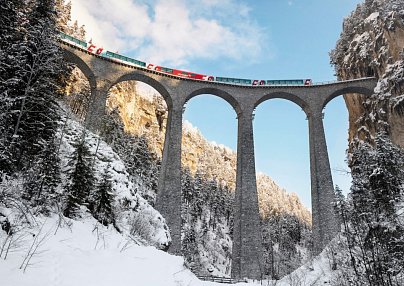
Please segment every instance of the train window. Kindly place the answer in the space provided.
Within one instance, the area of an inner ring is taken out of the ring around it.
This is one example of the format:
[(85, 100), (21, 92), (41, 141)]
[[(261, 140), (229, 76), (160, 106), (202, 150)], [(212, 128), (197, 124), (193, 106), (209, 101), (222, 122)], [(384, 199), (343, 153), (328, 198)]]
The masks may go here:
[(196, 74), (191, 73), (190, 76), (192, 77), (196, 77)]
[(171, 73), (173, 73), (173, 70), (169, 68), (165, 68), (163, 67), (160, 69), (164, 72)]

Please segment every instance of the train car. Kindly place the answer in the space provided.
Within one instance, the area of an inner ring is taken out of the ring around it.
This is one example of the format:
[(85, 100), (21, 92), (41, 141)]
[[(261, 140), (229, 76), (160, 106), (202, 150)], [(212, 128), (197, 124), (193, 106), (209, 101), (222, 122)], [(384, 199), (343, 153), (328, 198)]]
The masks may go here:
[(217, 77), (216, 76), (215, 81), (225, 83), (239, 84), (246, 85), (250, 85), (252, 84), (252, 80), (248, 79), (229, 78), (223, 77)]
[(86, 49), (87, 49), (87, 43), (84, 41), (80, 40), (76, 38), (66, 34), (62, 32), (59, 32), (59, 35), (61, 39), (70, 43), (81, 48)]
[(104, 57), (109, 58), (116, 61), (126, 63), (132, 64), (137, 66), (146, 67), (146, 63), (129, 57), (121, 55), (120, 54), (109, 51), (106, 51), (105, 54), (103, 54)]
[(266, 84), (265, 81), (266, 80), (253, 80), (252, 83), (253, 86), (262, 86)]
[(95, 46), (97, 45), (91, 44), (89, 44), (87, 48), (87, 51), (91, 53), (93, 53), (97, 55), (100, 55), (104, 53), (104, 49), (101, 47), (102, 48)]
[(267, 85), (273, 86), (274, 85), (310, 85), (312, 84), (312, 80), (310, 79), (295, 79), (293, 80), (267, 80)]
[(215, 77), (206, 75), (181, 70), (175, 69), (159, 66), (157, 66), (153, 64), (148, 64), (146, 68), (160, 72), (166, 73), (185, 78), (189, 78), (197, 80), (213, 81)]

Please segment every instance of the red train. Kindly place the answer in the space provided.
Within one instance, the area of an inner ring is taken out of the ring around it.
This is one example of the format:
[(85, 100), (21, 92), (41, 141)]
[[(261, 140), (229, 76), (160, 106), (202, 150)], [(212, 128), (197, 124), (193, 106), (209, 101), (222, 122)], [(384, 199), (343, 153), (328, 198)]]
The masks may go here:
[(91, 53), (119, 62), (131, 65), (138, 66), (159, 72), (169, 74), (180, 77), (206, 81), (213, 81), (225, 83), (241, 85), (264, 86), (294, 85), (302, 86), (303, 85), (307, 86), (312, 84), (312, 80), (310, 79), (275, 80), (257, 80), (234, 78), (221, 77), (201, 74), (191, 72), (182, 70), (169, 68), (148, 63), (131, 58), (114, 52), (106, 51), (102, 48), (97, 48), (94, 44), (85, 42), (63, 33), (60, 33), (60, 37), (65, 41), (67, 41)]

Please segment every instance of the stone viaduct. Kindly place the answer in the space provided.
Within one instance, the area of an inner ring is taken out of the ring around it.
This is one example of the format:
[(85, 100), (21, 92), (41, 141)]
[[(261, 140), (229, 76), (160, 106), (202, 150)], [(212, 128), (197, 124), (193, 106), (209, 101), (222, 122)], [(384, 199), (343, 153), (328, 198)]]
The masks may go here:
[(92, 102), (86, 121), (87, 127), (96, 132), (104, 113), (109, 89), (118, 83), (130, 80), (141, 81), (156, 89), (164, 98), (168, 107), (168, 117), (156, 206), (165, 219), (171, 231), (172, 243), (168, 252), (181, 255), (181, 149), (183, 108), (187, 101), (200, 94), (212, 94), (225, 100), (236, 110), (238, 122), (236, 190), (234, 208), (234, 223), (232, 265), (232, 277), (260, 279), (262, 263), (262, 241), (259, 216), (256, 180), (253, 134), (253, 111), (261, 103), (269, 99), (282, 98), (293, 102), (302, 108), (308, 117), (309, 133), (313, 235), (315, 253), (320, 252), (339, 230), (339, 225), (333, 213), (332, 203), (334, 198), (333, 187), (323, 123), (323, 109), (329, 101), (340, 95), (348, 93), (358, 93), (368, 96), (372, 94), (377, 81), (374, 77), (326, 84), (307, 86), (241, 86), (204, 81), (198, 81), (180, 78), (112, 61), (77, 48), (61, 40), (60, 44), (63, 49), (66, 60), (76, 65), (88, 78), (91, 89)]

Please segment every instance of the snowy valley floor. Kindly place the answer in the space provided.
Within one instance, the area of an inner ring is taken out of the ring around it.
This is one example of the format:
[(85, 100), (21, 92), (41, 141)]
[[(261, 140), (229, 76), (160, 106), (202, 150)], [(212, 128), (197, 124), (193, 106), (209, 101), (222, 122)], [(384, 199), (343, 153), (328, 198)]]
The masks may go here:
[[(198, 280), (189, 270), (183, 267), (183, 258), (171, 255), (152, 247), (139, 246), (115, 231), (114, 229), (104, 227), (91, 218), (80, 221), (69, 220), (69, 226), (58, 227), (59, 220), (57, 216), (47, 219), (37, 227), (27, 230), (13, 243), (5, 260), (4, 253), (0, 262), (0, 286), (96, 286), (178, 286), (227, 285)], [(245, 283), (239, 283), (235, 285), (328, 285), (329, 269), (327, 260), (323, 254), (309, 266), (304, 266), (280, 281), (269, 281)], [(4, 243), (4, 236), (0, 237), (0, 242)]]

